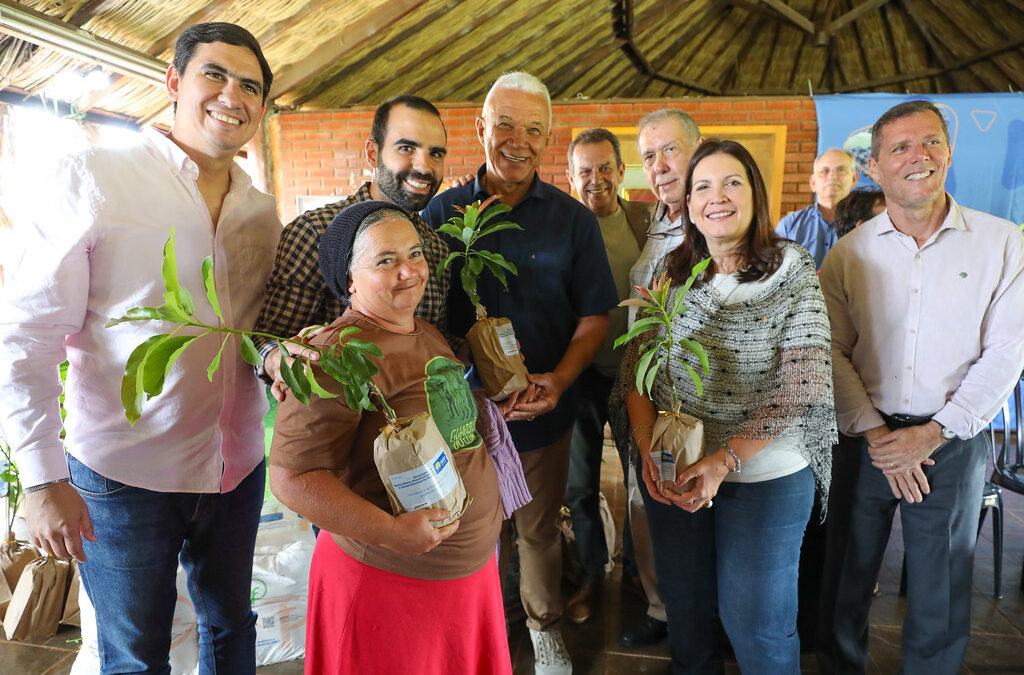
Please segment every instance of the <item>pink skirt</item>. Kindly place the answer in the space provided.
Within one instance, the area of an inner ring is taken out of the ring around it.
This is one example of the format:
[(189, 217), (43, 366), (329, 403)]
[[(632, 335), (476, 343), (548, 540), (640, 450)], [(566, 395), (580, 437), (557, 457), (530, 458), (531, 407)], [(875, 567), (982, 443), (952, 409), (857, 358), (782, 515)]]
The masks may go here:
[(467, 577), (451, 580), (422, 580), (391, 573), (361, 563), (344, 552), (326, 532), (319, 534), (310, 570), (305, 667), (306, 675), (366, 674), (385, 675), (448, 675), (495, 674), (508, 675), (512, 673), (496, 559), (492, 558), (482, 569)]

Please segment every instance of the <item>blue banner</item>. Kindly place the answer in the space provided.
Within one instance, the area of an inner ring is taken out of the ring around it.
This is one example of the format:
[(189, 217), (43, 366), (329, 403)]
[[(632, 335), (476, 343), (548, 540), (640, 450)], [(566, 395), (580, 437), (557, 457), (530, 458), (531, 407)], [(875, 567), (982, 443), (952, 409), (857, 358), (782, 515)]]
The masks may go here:
[(873, 94), (814, 96), (817, 114), (819, 154), (830, 148), (839, 147), (851, 152), (859, 163), (861, 178), (857, 187), (876, 186), (867, 173), (871, 139), (871, 126), (888, 109), (901, 102), (917, 99), (927, 99), (936, 105), (944, 115), (949, 129), (952, 151), (952, 163), (947, 178), (946, 190), (962, 205), (1002, 217), (1024, 226), (1024, 96), (1020, 93), (991, 94), (901, 95), (900, 94)]

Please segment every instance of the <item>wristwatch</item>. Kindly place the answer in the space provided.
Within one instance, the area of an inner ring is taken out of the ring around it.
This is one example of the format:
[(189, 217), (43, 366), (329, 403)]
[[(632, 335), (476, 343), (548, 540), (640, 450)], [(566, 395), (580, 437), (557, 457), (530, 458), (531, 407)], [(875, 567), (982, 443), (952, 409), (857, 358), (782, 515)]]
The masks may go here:
[(956, 438), (956, 434), (951, 430), (947, 428), (937, 421), (933, 419), (939, 425), (941, 434), (944, 439), (948, 441)]

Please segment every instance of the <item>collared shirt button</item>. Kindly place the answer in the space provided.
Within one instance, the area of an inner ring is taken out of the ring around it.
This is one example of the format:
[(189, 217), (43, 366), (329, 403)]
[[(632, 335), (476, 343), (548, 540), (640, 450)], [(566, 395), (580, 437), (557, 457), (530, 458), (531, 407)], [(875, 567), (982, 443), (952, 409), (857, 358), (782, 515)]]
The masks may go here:
[(911, 291), (916, 294), (919, 293), (919, 289), (917, 288), (915, 288)]

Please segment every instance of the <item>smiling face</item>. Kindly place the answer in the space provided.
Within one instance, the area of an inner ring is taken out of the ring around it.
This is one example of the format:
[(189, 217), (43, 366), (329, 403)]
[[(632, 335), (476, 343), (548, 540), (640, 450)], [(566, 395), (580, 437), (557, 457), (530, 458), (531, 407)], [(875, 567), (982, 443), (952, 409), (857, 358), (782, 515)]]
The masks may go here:
[(519, 185), (530, 182), (540, 165), (543, 154), (549, 139), (549, 129), (550, 111), (543, 95), (515, 89), (499, 88), (490, 93), (480, 117), (476, 119), (478, 138), (484, 147), (488, 174), (501, 182), (513, 185)]
[(396, 104), (389, 112), (385, 139), (381, 148), (372, 139), (367, 141), (365, 149), (368, 163), (375, 169), (372, 186), (379, 189), (382, 197), (410, 211), (421, 211), (438, 190), (442, 179), (447, 148), (446, 134), (441, 120), (430, 112)]
[(573, 190), (577, 192), (581, 201), (596, 215), (601, 217), (613, 214), (618, 207), (617, 198), (619, 186), (624, 177), (625, 165), (617, 163), (615, 151), (611, 142), (605, 140), (597, 143), (579, 143), (573, 149), (572, 170), (567, 170), (567, 176)]
[(844, 152), (839, 150), (829, 150), (821, 155), (814, 163), (814, 171), (810, 178), (810, 187), (816, 195), (820, 205), (831, 209), (850, 193), (857, 181), (858, 177), (852, 158)]
[(689, 142), (684, 126), (677, 120), (670, 117), (646, 125), (639, 133), (639, 150), (645, 175), (650, 189), (660, 201), (667, 206), (669, 217), (673, 220), (681, 214), (684, 205), (685, 187), (689, 162), (696, 147)]
[(405, 218), (390, 218), (370, 227), (360, 234), (352, 249), (359, 251), (358, 258), (353, 259), (349, 272), (349, 285), (352, 307), (365, 315), (395, 326), (408, 327), (412, 325), (414, 311), (422, 297), (429, 271), (423, 255), (422, 245), (412, 224)]
[(169, 98), (176, 104), (170, 137), (188, 152), (219, 159), (233, 157), (255, 134), (263, 114), (263, 87), (261, 70), (255, 54), (246, 47), (217, 42), (199, 44), (182, 74), (172, 66), (168, 69), (166, 85)]
[(707, 241), (709, 250), (717, 259), (719, 255), (731, 253), (746, 236), (753, 222), (754, 210), (753, 188), (744, 166), (737, 158), (724, 152), (709, 155), (697, 163), (693, 170), (691, 193), (687, 197), (687, 207), (690, 218)]
[(877, 159), (872, 157), (869, 162), (869, 173), (883, 190), (889, 210), (917, 210), (945, 202), (945, 180), (951, 161), (951, 149), (938, 117), (932, 112), (918, 112), (895, 120), (882, 127), (878, 144), (879, 149)]

